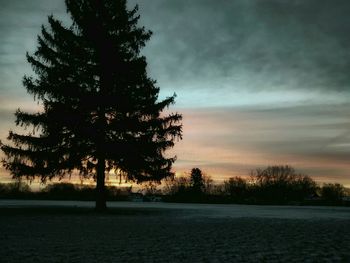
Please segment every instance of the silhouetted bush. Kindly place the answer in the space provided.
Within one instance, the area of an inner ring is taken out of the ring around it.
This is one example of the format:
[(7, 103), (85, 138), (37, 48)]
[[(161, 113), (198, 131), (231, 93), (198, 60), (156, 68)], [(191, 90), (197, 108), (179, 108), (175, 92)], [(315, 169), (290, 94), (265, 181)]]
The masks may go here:
[(249, 188), (248, 182), (244, 179), (240, 177), (233, 177), (228, 180), (223, 182), (223, 194), (229, 197), (230, 199), (235, 200), (242, 200), (248, 196), (248, 192)]
[(252, 185), (250, 194), (254, 196), (261, 201), (271, 203), (278, 203), (282, 204), (294, 201), (302, 201), (315, 193), (317, 188), (316, 182), (306, 175), (298, 174), (291, 166), (270, 166), (265, 169), (258, 169), (251, 172)]
[(214, 194), (216, 190), (214, 185), (213, 180), (210, 176), (204, 174), (202, 177), (203, 181), (203, 186), (202, 190), (204, 194), (209, 195), (210, 195)]
[(77, 186), (73, 184), (69, 183), (54, 183), (56, 184), (51, 184), (47, 186), (41, 191), (46, 198), (57, 200), (55, 199), (62, 200), (94, 200), (95, 191), (93, 187), (89, 186)]
[[(5, 199), (35, 199), (58, 200), (72, 200), (91, 201), (95, 200), (95, 196), (96, 192), (94, 187), (89, 185), (76, 185), (69, 183), (56, 183), (48, 185), (40, 191), (35, 192), (31, 191), (29, 185), (21, 182), (16, 182), (14, 183), (4, 184), (0, 184), (0, 198)], [(108, 186), (106, 189), (106, 196), (107, 200), (114, 201), (124, 201), (128, 200), (131, 192), (131, 187), (125, 188), (121, 188), (112, 186)]]
[(195, 195), (199, 195), (203, 193), (204, 187), (204, 182), (202, 172), (199, 168), (194, 168), (191, 170), (190, 179), (190, 184), (192, 192)]
[(345, 187), (337, 183), (331, 184), (333, 183), (327, 183), (329, 184), (324, 184), (321, 189), (321, 198), (327, 203), (332, 204), (336, 204), (341, 203), (343, 198), (345, 195)]
[(213, 189), (213, 181), (210, 177), (203, 174), (199, 168), (193, 168), (188, 178), (183, 176), (171, 178), (164, 181), (165, 185), (164, 188), (164, 192), (166, 196), (164, 199), (168, 201), (181, 202), (207, 202), (209, 197), (212, 193)]
[(190, 182), (189, 178), (181, 176), (182, 177), (176, 177), (165, 180), (165, 188), (164, 190), (165, 194), (171, 195), (175, 195), (177, 194), (187, 192), (190, 187)]
[(30, 195), (31, 192), (30, 187), (29, 185), (21, 181), (14, 181), (16, 182), (6, 184), (2, 183), (0, 185), (0, 198), (24, 198)]
[(183, 177), (177, 177), (170, 179), (167, 180), (164, 192), (166, 195), (165, 201), (181, 202), (193, 202), (193, 195), (190, 178), (181, 176)]
[(143, 185), (141, 191), (142, 194), (146, 196), (152, 196), (161, 195), (161, 190), (159, 188), (159, 183), (153, 182), (151, 181), (144, 184)]
[(143, 184), (141, 189), (139, 192), (142, 196), (142, 200), (148, 202), (158, 202), (163, 200), (162, 193), (161, 189), (159, 189), (160, 183), (150, 181), (150, 182), (145, 183)]

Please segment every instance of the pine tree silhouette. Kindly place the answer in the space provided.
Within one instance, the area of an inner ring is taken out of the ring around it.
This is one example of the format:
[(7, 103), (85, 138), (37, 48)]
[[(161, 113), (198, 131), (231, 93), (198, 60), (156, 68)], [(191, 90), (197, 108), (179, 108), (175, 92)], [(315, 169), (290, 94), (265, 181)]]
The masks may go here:
[(139, 16), (137, 6), (131, 10), (126, 9), (126, 0), (65, 0), (67, 10), (73, 22), (70, 27), (66, 27), (52, 16), (48, 17), (49, 27), (43, 26), (38, 41), (38, 48), (33, 55), (27, 55), (27, 59), (36, 74), (36, 78), (25, 76), (23, 82), (24, 86), (31, 95), (43, 105), (43, 111), (34, 114), (16, 110), (16, 125), (34, 128), (32, 132), (22, 135), (10, 131), (8, 138), (13, 143), (0, 145), (7, 158), (3, 160), (4, 166), (9, 170), (14, 178), (25, 177), (29, 180), (39, 176), (43, 182), (56, 177), (62, 178), (76, 170), (84, 177), (94, 177), (96, 181), (96, 210), (106, 209), (105, 190), (105, 172), (115, 168), (121, 171), (131, 180), (138, 182), (147, 181), (158, 181), (172, 174), (171, 167), (177, 157), (165, 158), (164, 151), (174, 146), (175, 139), (182, 139), (182, 116), (177, 113), (165, 114), (164, 110), (175, 102), (175, 95), (159, 102), (158, 98), (159, 90), (154, 80), (147, 76), (145, 57), (141, 55), (140, 51), (151, 36), (151, 32), (138, 25)]

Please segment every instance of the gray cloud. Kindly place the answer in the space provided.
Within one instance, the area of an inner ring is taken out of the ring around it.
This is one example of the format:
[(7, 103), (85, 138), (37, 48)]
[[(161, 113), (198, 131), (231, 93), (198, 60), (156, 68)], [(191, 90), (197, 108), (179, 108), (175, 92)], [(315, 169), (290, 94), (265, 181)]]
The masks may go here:
[[(150, 72), (158, 82), (165, 94), (175, 92), (186, 97), (189, 92), (206, 93), (214, 93), (224, 101), (238, 91), (254, 92), (258, 90), (288, 90), (342, 92), (349, 92), (350, 76), (350, 53), (349, 47), (350, 3), (346, 0), (287, 0), (234, 0), (230, 1), (222, 0), (215, 1), (209, 0), (152, 0), (152, 4), (144, 0), (131, 0), (130, 6), (136, 3), (140, 4), (141, 23), (155, 32), (144, 51), (148, 59)], [(51, 0), (11, 1), (0, 0), (1, 5), (0, 16), (0, 32), (2, 39), (0, 46), (0, 79), (14, 79), (8, 83), (14, 87), (18, 85), (18, 74), (30, 72), (30, 67), (26, 64), (24, 55), (26, 51), (34, 51), (36, 44), (36, 36), (40, 31), (41, 24), (46, 24), (46, 16), (52, 13), (65, 21), (69, 21), (65, 12), (64, 1)], [(11, 72), (15, 72), (14, 76), (8, 77)]]
[(50, 0), (33, 0), (29, 1), (15, 0), (8, 1), (4, 0), (0, 0), (0, 33), (1, 37), (0, 50), (0, 79), (2, 83), (0, 86), (0, 92), (6, 92), (10, 91), (19, 94), (13, 91), (22, 89), (21, 84), (21, 77), (26, 73), (30, 73), (30, 66), (26, 63), (25, 53), (35, 51), (37, 36), (40, 32), (42, 24), (47, 24), (47, 16), (53, 13), (62, 20), (68, 21), (68, 17), (65, 13), (64, 1)]
[(149, 55), (150, 69), (162, 84), (188, 88), (188, 83), (194, 83), (213, 89), (226, 86), (253, 90), (262, 89), (296, 89), (340, 91), (349, 90), (350, 78), (350, 53), (349, 47), (350, 4), (348, 0), (326, 1), (306, 0), (291, 1), (269, 0), (262, 1), (256, 0), (247, 1), (243, 0), (229, 1), (193, 0), (189, 1), (183, 0), (173, 1), (155, 0), (151, 3), (139, 0), (143, 24), (152, 29), (155, 34), (145, 53)]

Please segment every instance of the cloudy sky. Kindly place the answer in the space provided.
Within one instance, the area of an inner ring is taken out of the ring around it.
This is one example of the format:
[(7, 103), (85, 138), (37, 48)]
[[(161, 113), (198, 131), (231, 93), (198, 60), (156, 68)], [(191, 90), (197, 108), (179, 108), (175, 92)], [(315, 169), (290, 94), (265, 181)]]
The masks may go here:
[[(149, 74), (159, 83), (162, 97), (177, 93), (177, 104), (173, 109), (184, 114), (184, 139), (171, 151), (179, 157), (173, 169), (180, 173), (197, 166), (216, 179), (221, 180), (234, 175), (248, 175), (251, 169), (276, 164), (290, 164), (300, 171), (310, 175), (320, 182), (340, 182), (350, 187), (350, 15), (350, 2), (346, 0), (154, 0), (132, 0), (129, 4), (139, 3), (141, 18), (140, 23), (153, 31), (154, 35), (144, 50), (149, 66)], [(25, 60), (25, 51), (34, 52), (36, 45), (36, 39), (42, 24), (46, 24), (48, 14), (53, 14), (69, 24), (63, 0), (0, 0), (0, 139), (4, 141), (9, 129), (15, 129), (13, 113), (17, 108), (32, 110), (38, 107), (22, 86), (21, 79), (24, 74), (32, 74), (30, 67)], [(0, 168), (2, 181), (7, 179), (7, 172)]]

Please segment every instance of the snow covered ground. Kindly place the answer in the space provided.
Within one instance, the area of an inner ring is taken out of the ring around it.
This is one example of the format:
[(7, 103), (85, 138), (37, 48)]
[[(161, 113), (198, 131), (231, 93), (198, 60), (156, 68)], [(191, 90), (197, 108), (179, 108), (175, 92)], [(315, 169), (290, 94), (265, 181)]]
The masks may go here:
[(35, 201), (0, 200), (0, 262), (245, 262), (350, 262), (350, 208), (338, 207), (255, 206), (232, 205), (180, 204), (154, 203), (116, 202), (107, 203), (111, 210), (106, 214), (97, 214), (93, 212), (94, 202)]

